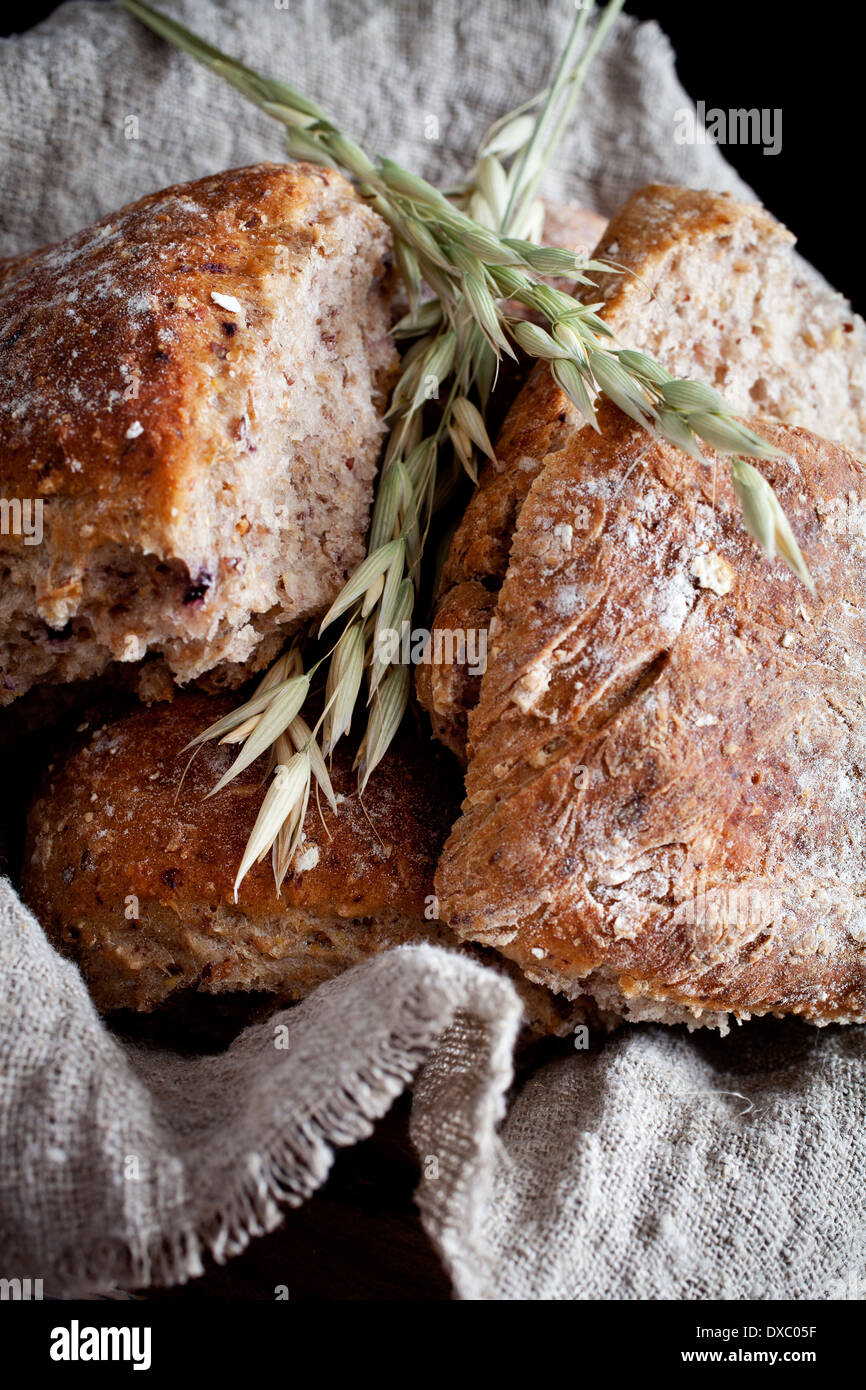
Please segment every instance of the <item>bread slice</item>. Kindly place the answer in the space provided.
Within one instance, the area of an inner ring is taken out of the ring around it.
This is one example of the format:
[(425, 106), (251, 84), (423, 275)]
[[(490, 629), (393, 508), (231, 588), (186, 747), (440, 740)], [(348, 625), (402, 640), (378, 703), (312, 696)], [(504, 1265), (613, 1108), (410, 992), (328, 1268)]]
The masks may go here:
[[(596, 276), (603, 317), (623, 345), (647, 351), (675, 374), (704, 380), (716, 387), (736, 410), (800, 424), (866, 455), (866, 326), (845, 301), (794, 253), (794, 236), (759, 206), (741, 203), (726, 195), (651, 185), (636, 193), (611, 220), (594, 254), (626, 267), (624, 272)], [(462, 628), (461, 607), (474, 622), (482, 609), (492, 617), (521, 504), (546, 458), (560, 450), (585, 423), (542, 364), (536, 368), (508, 416), (496, 447), (497, 463), (487, 465), (449, 551), (439, 587), (443, 616), (435, 625)], [(478, 678), (443, 667), (419, 668), (418, 695), (430, 714), (437, 736), (465, 759), (466, 714), (478, 698)]]
[[(166, 675), (181, 683), (214, 672), (217, 683), (233, 684), (272, 656), (290, 630), (326, 609), (363, 553), (386, 394), (397, 358), (389, 333), (394, 281), (389, 231), (338, 173), (314, 166), (265, 164), (220, 174), (152, 195), (51, 248), (8, 263), (0, 282), (0, 497), (30, 506), (31, 535), (15, 534), (10, 522), (0, 537), (0, 704), (14, 701), (32, 686), (96, 676), (113, 663), (147, 663), (145, 691), (164, 694)], [(40, 543), (35, 533), (36, 506), (42, 514)]]
[(784, 456), (765, 467), (809, 559), (818, 591), (814, 599), (778, 560), (771, 564), (744, 531), (727, 473), (710, 459), (699, 465), (668, 444), (650, 445), (641, 429), (603, 401), (601, 435), (578, 431), (535, 480), (520, 514), (479, 703), (471, 715), (465, 809), (444, 850), (436, 881), (442, 917), (460, 936), (497, 947), (534, 979), (569, 994), (586, 993), (629, 1017), (725, 1026), (726, 1015), (795, 1014), (815, 1023), (866, 1021), (866, 667), (866, 528), (862, 520), (866, 469), (853, 454), (800, 428), (752, 420)]
[[(261, 765), (254, 765), (211, 800), (204, 800), (237, 751), (211, 743), (202, 748), (181, 784), (187, 742), (231, 708), (231, 699), (190, 692), (168, 705), (152, 705), (92, 730), (50, 768), (29, 813), (23, 895), (57, 946), (79, 961), (98, 1009), (151, 1011), (188, 993), (266, 992), (286, 1001), (302, 998), (317, 985), (371, 955), (402, 944), (424, 942), (467, 950), (438, 919), (432, 871), (459, 806), (459, 777), (450, 757), (408, 731), (401, 734), (370, 780), (362, 803), (346, 745), (340, 744), (331, 773), (339, 804), (338, 816), (311, 797), (303, 842), (278, 896), (269, 859), (250, 870), (234, 903), (233, 880), (263, 797)], [(575, 1007), (529, 981), (492, 951), (470, 947), (470, 953), (510, 974), (524, 999), (529, 1027), (537, 1033), (567, 1031), (574, 1025)]]

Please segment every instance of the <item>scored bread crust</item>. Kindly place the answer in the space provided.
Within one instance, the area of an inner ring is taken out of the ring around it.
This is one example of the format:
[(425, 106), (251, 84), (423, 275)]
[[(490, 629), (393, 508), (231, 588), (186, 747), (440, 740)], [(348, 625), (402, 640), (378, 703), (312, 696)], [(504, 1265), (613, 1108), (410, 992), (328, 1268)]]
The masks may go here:
[(723, 461), (696, 463), (668, 444), (649, 444), (644, 431), (602, 400), (602, 434), (577, 433), (536, 479), (520, 513), (479, 703), (470, 716), (471, 747), (464, 811), (444, 850), (436, 880), (443, 919), (465, 938), (493, 944), (535, 978), (567, 993), (586, 992), (629, 1016), (719, 1024), (727, 1014), (794, 1013), (813, 1023), (864, 1021), (866, 1011), (866, 802), (863, 795), (866, 740), (866, 468), (849, 452), (798, 428), (755, 419), (752, 425), (783, 452), (763, 465), (809, 561), (818, 592), (815, 598), (777, 561), (771, 563), (747, 535)]
[[(98, 1008), (150, 1011), (180, 992), (268, 991), (287, 999), (300, 999), (318, 984), (370, 955), (400, 944), (426, 942), (467, 950), (436, 917), (432, 871), (459, 806), (458, 777), (449, 756), (405, 729), (372, 775), (362, 803), (346, 742), (335, 751), (331, 775), (339, 806), (337, 815), (312, 791), (303, 840), (280, 894), (276, 892), (270, 857), (250, 869), (234, 902), (233, 881), (264, 795), (262, 763), (254, 764), (209, 801), (206, 797), (238, 751), (209, 742), (199, 751), (182, 780), (189, 741), (232, 708), (231, 699), (190, 692), (167, 704), (136, 711), (91, 731), (49, 769), (29, 812), (22, 893), (52, 940), (80, 964)], [(471, 950), (475, 956), (507, 970), (525, 1001), (528, 1025), (536, 1032), (568, 1031), (576, 1011), (490, 952)]]
[[(593, 273), (595, 288), (583, 288), (578, 296), (604, 301), (599, 312), (623, 345), (648, 351), (674, 374), (709, 380), (737, 410), (793, 421), (866, 454), (866, 327), (847, 302), (791, 252), (795, 237), (760, 206), (741, 203), (727, 195), (650, 184), (635, 194), (611, 220), (593, 254), (623, 267), (623, 272)], [(515, 402), (496, 445), (496, 461), (484, 464), (479, 483), (453, 539), (441, 576), (438, 601), (448, 622), (435, 615), (434, 627), (467, 627), (483, 607), (491, 618), (506, 569), (517, 515), (536, 476), (572, 433), (586, 426), (583, 418), (553, 381), (546, 364), (538, 364)], [(419, 667), (416, 690), (439, 738), (465, 763), (467, 714), (478, 698), (479, 678), (438, 666)], [(772, 295), (775, 280), (789, 284), (793, 307)], [(476, 613), (461, 614), (462, 601), (469, 600)]]
[(97, 676), (113, 662), (136, 663), (149, 656), (181, 683), (218, 668), (224, 683), (235, 684), (277, 649), (287, 631), (325, 610), (363, 553), (386, 396), (398, 360), (389, 332), (395, 282), (389, 230), (339, 173), (315, 166), (263, 164), (216, 175), (151, 195), (58, 244), (7, 263), (0, 278), (0, 496), (41, 502), (45, 538), (36, 546), (20, 535), (0, 535), (0, 703), (9, 703), (34, 684)]

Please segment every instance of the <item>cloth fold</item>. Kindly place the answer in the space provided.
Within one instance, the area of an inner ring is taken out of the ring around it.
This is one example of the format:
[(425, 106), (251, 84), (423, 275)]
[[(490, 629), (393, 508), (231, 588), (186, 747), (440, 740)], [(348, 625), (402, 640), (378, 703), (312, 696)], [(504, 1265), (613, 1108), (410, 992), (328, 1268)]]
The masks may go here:
[[(515, 989), (502, 976), (449, 952), (426, 946), (399, 948), (320, 988), (307, 1001), (244, 1030), (226, 1052), (194, 1057), (115, 1038), (96, 1013), (77, 968), (56, 953), (6, 881), (0, 881), (0, 1158), (0, 1250), (5, 1274), (41, 1278), (47, 1291), (75, 1292), (183, 1281), (202, 1272), (205, 1252), (222, 1261), (280, 1223), (282, 1204), (297, 1205), (323, 1184), (336, 1148), (363, 1140), (437, 1047), (469, 1064), (470, 1084), (456, 1090), (457, 1067), (451, 1079), (451, 1099), (461, 1107), (454, 1142), (460, 1145), (459, 1168), (486, 1169), (511, 1076), (511, 1054), (522, 1014)], [(442, 1167), (452, 1173), (450, 1147)]]
[[(795, 1022), (757, 1021), (723, 1038), (640, 1026), (569, 1049), (514, 1086), (512, 1056), (521, 1010), (511, 983), (495, 972), (433, 947), (401, 948), (325, 985), (303, 1004), (247, 1029), (224, 1054), (191, 1057), (115, 1038), (97, 1016), (75, 967), (58, 957), (7, 881), (0, 892), (0, 1275), (43, 1278), (47, 1291), (73, 1293), (195, 1277), (206, 1251), (227, 1259), (325, 1181), (335, 1148), (366, 1136), (400, 1090), (413, 1085), (412, 1135), (419, 1154), (418, 1207), (461, 1299), (489, 1299), (862, 1297), (866, 1294), (865, 1149), (862, 1029), (814, 1031)], [(281, 154), (280, 129), (212, 75), (152, 37), (119, 8), (74, 0), (31, 33), (0, 42), (0, 254), (14, 254), (55, 239), (157, 187)], [(165, 8), (222, 48), (292, 82), (327, 106), (360, 140), (440, 182), (464, 172), (486, 124), (545, 84), (574, 10), (545, 0), (420, 0), (411, 6), (392, 0), (165, 1)], [(593, 68), (574, 124), (544, 192), (609, 212), (638, 185), (654, 179), (749, 194), (714, 146), (675, 143), (676, 112), (691, 104), (677, 81), (670, 45), (656, 25), (622, 20)]]

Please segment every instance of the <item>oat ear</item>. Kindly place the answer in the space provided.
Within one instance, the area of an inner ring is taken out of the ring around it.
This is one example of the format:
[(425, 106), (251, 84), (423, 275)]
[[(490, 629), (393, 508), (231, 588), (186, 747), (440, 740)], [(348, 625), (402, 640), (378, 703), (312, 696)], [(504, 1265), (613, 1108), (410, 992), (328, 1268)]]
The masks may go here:
[(813, 595), (816, 591), (815, 585), (785, 513), (772, 487), (766, 478), (746, 460), (738, 457), (731, 462), (731, 481), (741, 505), (746, 529), (771, 559), (777, 554)]

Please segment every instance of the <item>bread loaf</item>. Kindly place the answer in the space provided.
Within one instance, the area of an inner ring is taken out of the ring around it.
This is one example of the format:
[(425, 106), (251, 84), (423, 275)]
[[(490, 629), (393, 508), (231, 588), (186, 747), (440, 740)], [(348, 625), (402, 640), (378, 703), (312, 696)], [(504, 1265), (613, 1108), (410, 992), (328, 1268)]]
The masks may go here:
[[(598, 288), (585, 293), (605, 303), (600, 313), (623, 345), (648, 352), (676, 375), (703, 379), (718, 389), (735, 410), (797, 423), (866, 455), (866, 327), (847, 302), (795, 255), (792, 234), (761, 208), (723, 195), (652, 185), (635, 194), (611, 220), (594, 254), (624, 266), (625, 271), (593, 276)], [(548, 456), (558, 451), (585, 423), (542, 364), (536, 368), (508, 416), (496, 447), (496, 464), (488, 464), (453, 540), (439, 585), (443, 616), (436, 615), (435, 626), (466, 628), (482, 609), (491, 617), (507, 564), (514, 526), (525, 496)], [(418, 693), (440, 738), (460, 756), (465, 758), (466, 714), (478, 697), (478, 678), (443, 666), (419, 668)]]
[[(441, 631), (487, 630), (497, 596), (488, 576), (503, 575), (514, 517), (506, 503), (504, 514), (497, 515), (497, 502), (518, 493), (524, 479), (513, 482), (502, 475), (503, 489), (497, 491), (492, 470), (486, 466), (481, 479), (486, 496), (484, 521), (479, 526), (477, 502), (471, 504), (477, 513), (460, 526), (450, 547), (441, 579), (435, 625)], [(477, 697), (477, 679), (462, 662), (451, 660), (419, 665), (416, 671), (416, 693), (430, 717), (435, 735), (463, 761), (465, 755), (466, 713)], [(596, 212), (577, 206), (546, 204), (543, 237), (544, 244), (567, 248), (585, 256), (590, 255), (606, 227), (606, 219)], [(529, 360), (519, 352), (516, 360), (501, 360), (496, 389), (488, 411), (487, 424), (491, 434), (503, 423), (503, 411), (498, 403), (516, 398), (531, 372)], [(522, 394), (534, 429), (539, 415), (544, 415), (546, 400), (559, 402), (560, 394), (548, 371), (534, 375)], [(507, 302), (508, 312), (519, 318), (541, 322), (540, 316), (515, 300)], [(519, 457), (510, 442), (507, 422), (498, 440), (497, 456)], [(503, 546), (502, 554), (478, 554), (471, 560), (462, 550), (476, 539), (482, 548)], [(546, 276), (551, 284), (566, 293), (573, 287), (570, 281)]]
[[(198, 753), (181, 785), (188, 742), (231, 707), (231, 700), (192, 692), (99, 726), (50, 769), (29, 813), (23, 895), (55, 943), (79, 962), (98, 1008), (150, 1011), (186, 992), (266, 991), (282, 999), (300, 999), (320, 983), (373, 954), (406, 943), (426, 942), (457, 948), (461, 944), (437, 918), (432, 871), (460, 803), (453, 761), (408, 730), (400, 735), (359, 799), (350, 749), (339, 744), (331, 774), (340, 805), (337, 816), (311, 796), (303, 841), (279, 896), (269, 859), (252, 867), (234, 902), (233, 880), (263, 797), (261, 765), (254, 765), (209, 801), (204, 798), (232, 761), (233, 750), (210, 742)], [(472, 954), (510, 972), (523, 996), (529, 1025), (536, 1032), (569, 1030), (575, 1011), (490, 951), (472, 949)]]
[(780, 562), (770, 562), (745, 532), (726, 470), (711, 457), (700, 465), (667, 444), (650, 444), (639, 427), (602, 401), (602, 435), (578, 430), (538, 473), (521, 511), (492, 629), (489, 661), (472, 714), (465, 808), (445, 848), (436, 878), (442, 917), (460, 936), (497, 947), (534, 979), (569, 994), (586, 993), (629, 1017), (724, 1025), (727, 1016), (794, 1013), (814, 1024), (866, 1020), (866, 666), (866, 469), (853, 454), (800, 428), (758, 419), (751, 424), (783, 453), (765, 468), (808, 558), (818, 591), (813, 598)]
[(116, 663), (143, 663), (142, 690), (153, 695), (211, 672), (216, 683), (232, 684), (273, 656), (288, 631), (325, 610), (363, 553), (386, 394), (397, 358), (389, 333), (393, 282), (389, 231), (338, 173), (317, 166), (265, 164), (220, 174), (152, 195), (51, 248), (8, 262), (0, 283), (0, 497), (28, 510), (30, 535), (4, 511), (0, 548), (0, 703), (10, 703), (36, 684), (93, 677)]

